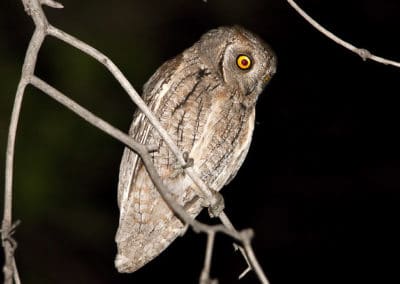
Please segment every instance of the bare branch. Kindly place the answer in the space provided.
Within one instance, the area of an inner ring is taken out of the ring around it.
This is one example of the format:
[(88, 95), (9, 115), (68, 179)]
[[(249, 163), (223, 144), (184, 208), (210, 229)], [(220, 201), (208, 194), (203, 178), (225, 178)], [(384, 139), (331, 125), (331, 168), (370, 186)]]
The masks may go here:
[(149, 148), (145, 145), (141, 144), (137, 142), (131, 137), (119, 130), (100, 118), (94, 115), (90, 112), (48, 84), (37, 77), (33, 76), (30, 81), (31, 84), (63, 105), (73, 112), (80, 116), (83, 119), (87, 121), (94, 126), (98, 128), (112, 137), (118, 140), (122, 143), (136, 152), (143, 152), (145, 151), (150, 152), (154, 149)]
[(14, 271), (13, 263), (14, 261), (14, 249), (10, 241), (10, 233), (12, 221), (12, 187), (14, 155), (16, 132), (24, 91), (26, 84), (21, 77), (21, 80), (18, 86), (11, 117), (8, 139), (6, 157), (5, 181), (4, 204), (4, 208), (1, 235), (2, 233), (2, 244), (4, 248), (5, 256), (4, 269), (3, 267), (4, 275), (4, 284), (11, 284)]
[(21, 282), (18, 271), (16, 264), (15, 258), (13, 258), (13, 272), (14, 270), (13, 276), (15, 284), (21, 284)]
[(219, 282), (210, 278), (210, 271), (212, 256), (213, 249), (215, 237), (215, 232), (211, 232), (207, 234), (207, 241), (206, 254), (203, 269), (200, 278), (200, 284), (215, 284)]
[(253, 231), (249, 229), (250, 230), (246, 230), (242, 231), (243, 236), (243, 242), (242, 242), (249, 262), (262, 283), (266, 284), (269, 283), (269, 282), (264, 273), (256, 257), (252, 247), (251, 244), (251, 240), (253, 236)]
[(60, 3), (52, 0), (40, 0), (40, 3), (43, 5), (45, 5), (50, 7), (60, 9), (65, 7)]
[(46, 35), (43, 27), (47, 26), (47, 21), (39, 4), (35, 0), (32, 4), (27, 0), (23, 1), (26, 10), (32, 17), (35, 23), (36, 28), (29, 43), (23, 64), (21, 78), (17, 88), (16, 94), (11, 117), (8, 136), (6, 156), (5, 182), (4, 203), (4, 208), (2, 226), (2, 244), (4, 248), (5, 256), (4, 269), (4, 284), (12, 284), (13, 280), (13, 277), (17, 277), (18, 273), (14, 257), (14, 248), (12, 245), (12, 240), (10, 234), (12, 223), (12, 191), (15, 143), (17, 129), (25, 88), (29, 82), (29, 78), (33, 75), (38, 53)]
[(291, 7), (316, 29), (324, 35), (336, 43), (353, 52), (360, 56), (364, 61), (368, 59), (386, 65), (391, 65), (400, 68), (400, 62), (393, 61), (373, 54), (366, 49), (362, 48), (358, 48), (348, 42), (345, 41), (326, 29), (311, 17), (301, 8), (297, 5), (295, 1), (291, 0), (287, 0), (287, 1)]
[[(239, 275), (238, 279), (240, 280), (252, 270), (252, 268), (249, 264), (248, 267)], [(246, 257), (246, 261), (247, 263), (247, 259)]]

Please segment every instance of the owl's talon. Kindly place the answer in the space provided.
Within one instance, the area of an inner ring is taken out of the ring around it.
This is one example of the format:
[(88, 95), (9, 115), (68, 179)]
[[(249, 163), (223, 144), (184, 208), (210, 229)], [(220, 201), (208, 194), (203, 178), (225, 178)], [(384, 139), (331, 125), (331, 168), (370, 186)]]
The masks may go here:
[(224, 209), (225, 205), (223, 196), (218, 192), (214, 190), (211, 190), (212, 194), (212, 197), (209, 203), (208, 210), (209, 215), (211, 218), (218, 217)]

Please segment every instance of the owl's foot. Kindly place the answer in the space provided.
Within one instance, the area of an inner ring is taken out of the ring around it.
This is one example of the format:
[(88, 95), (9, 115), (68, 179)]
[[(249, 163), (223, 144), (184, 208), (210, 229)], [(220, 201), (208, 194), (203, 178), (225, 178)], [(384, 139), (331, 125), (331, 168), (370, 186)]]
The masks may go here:
[(208, 212), (210, 217), (213, 218), (218, 217), (225, 207), (224, 199), (222, 195), (219, 192), (212, 189), (210, 189), (212, 195), (211, 199), (207, 200), (203, 200), (202, 204), (204, 207), (208, 207)]

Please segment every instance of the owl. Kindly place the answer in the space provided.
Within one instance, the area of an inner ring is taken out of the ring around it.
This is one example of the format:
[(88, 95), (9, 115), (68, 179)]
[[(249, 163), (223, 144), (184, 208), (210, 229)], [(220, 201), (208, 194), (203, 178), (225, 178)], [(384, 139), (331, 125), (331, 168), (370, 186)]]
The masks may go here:
[[(143, 98), (180, 149), (193, 159), (192, 167), (202, 180), (210, 189), (218, 191), (234, 177), (245, 159), (251, 142), (255, 119), (255, 106), (258, 96), (276, 71), (276, 58), (271, 48), (258, 37), (245, 29), (236, 26), (217, 28), (206, 33), (195, 44), (161, 66), (143, 87)], [(118, 249), (115, 265), (119, 272), (134, 272), (157, 256), (185, 231), (185, 226), (174, 214), (162, 198), (153, 184), (140, 158), (127, 147), (124, 151), (120, 168), (118, 191), (118, 204), (120, 211), (119, 227), (115, 238)], [(158, 146), (157, 150), (151, 154), (155, 167), (169, 190), (168, 194), (194, 218), (201, 212), (203, 202), (195, 192), (195, 184), (178, 165), (177, 160), (158, 133), (141, 112), (137, 111), (134, 115), (129, 134), (140, 143)]]

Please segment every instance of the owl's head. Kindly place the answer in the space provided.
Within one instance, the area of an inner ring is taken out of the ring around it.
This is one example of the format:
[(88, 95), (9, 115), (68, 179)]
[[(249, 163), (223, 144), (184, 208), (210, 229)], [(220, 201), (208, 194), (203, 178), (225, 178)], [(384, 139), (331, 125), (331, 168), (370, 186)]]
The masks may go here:
[(277, 62), (275, 54), (269, 46), (257, 36), (246, 30), (237, 26), (232, 27), (222, 27), (210, 31), (204, 34), (199, 42), (198, 51), (199, 56), (209, 65), (213, 66), (215, 71), (219, 74), (227, 86), (243, 105), (247, 107), (254, 106), (258, 96), (275, 73)]

